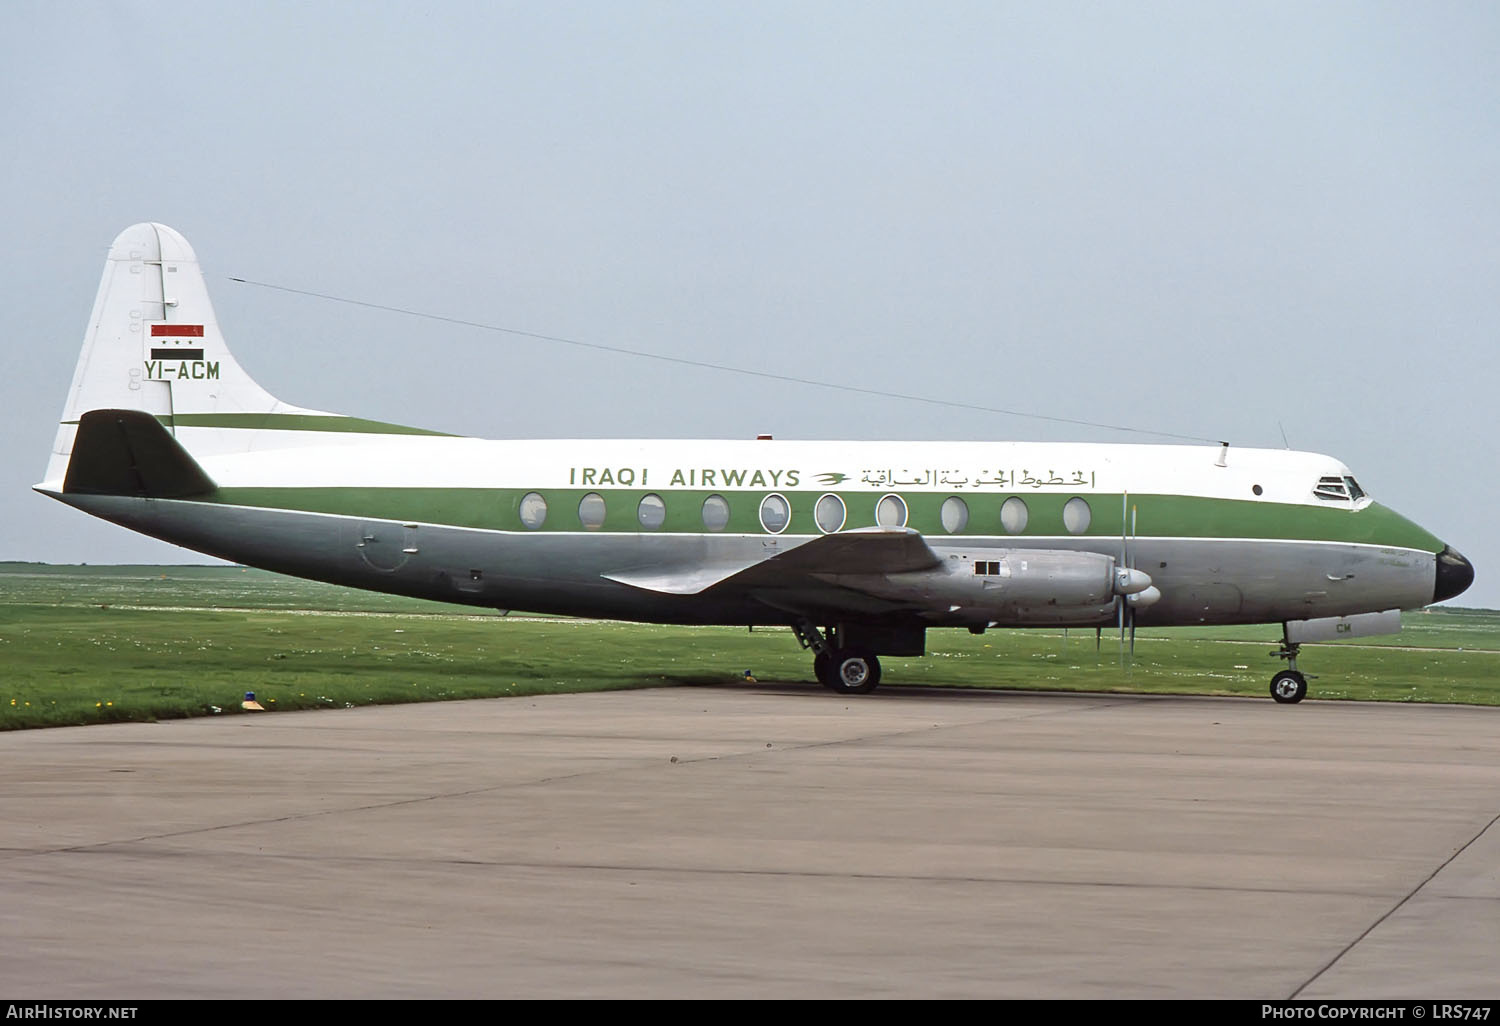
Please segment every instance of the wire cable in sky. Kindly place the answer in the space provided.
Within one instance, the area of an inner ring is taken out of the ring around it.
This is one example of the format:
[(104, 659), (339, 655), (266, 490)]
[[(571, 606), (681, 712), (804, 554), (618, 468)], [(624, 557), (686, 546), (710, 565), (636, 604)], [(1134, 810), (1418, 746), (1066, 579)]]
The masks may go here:
[(230, 276), (229, 281), (329, 301), (471, 328), (621, 355), (653, 360), (680, 365), (872, 396), (1062, 424), (1214, 444), (1220, 444), (1215, 439), (974, 404), (956, 400), (904, 393), (794, 376), (613, 346), (479, 322), (407, 308), (359, 300), (271, 283)]

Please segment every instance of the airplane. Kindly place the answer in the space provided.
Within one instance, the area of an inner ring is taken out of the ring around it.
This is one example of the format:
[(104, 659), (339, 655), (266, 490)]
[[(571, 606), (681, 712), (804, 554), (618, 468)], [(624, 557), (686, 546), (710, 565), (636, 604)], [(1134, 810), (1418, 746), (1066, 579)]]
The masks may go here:
[(141, 222), (112, 243), (43, 483), (36, 490), (104, 520), (225, 560), (319, 581), (473, 606), (650, 623), (790, 627), (823, 686), (839, 694), (869, 693), (881, 679), (880, 656), (923, 656), (929, 628), (1120, 628), (1195, 625), (1282, 624), (1281, 669), (1269, 689), (1277, 703), (1297, 703), (1308, 691), (1296, 661), (1302, 643), (1400, 630), (1400, 613), (1462, 594), (1474, 578), (1472, 563), (1428, 531), (1370, 498), (1341, 461), (1314, 453), (1207, 445), (1073, 443), (731, 440), (485, 440), (292, 406), (262, 390), (230, 354), (195, 254), (185, 237), (165, 225)]

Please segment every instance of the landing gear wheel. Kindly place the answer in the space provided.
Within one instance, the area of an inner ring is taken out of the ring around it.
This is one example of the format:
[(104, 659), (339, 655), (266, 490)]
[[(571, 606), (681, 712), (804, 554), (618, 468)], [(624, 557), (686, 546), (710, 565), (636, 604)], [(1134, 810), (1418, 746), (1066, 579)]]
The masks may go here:
[(839, 694), (861, 694), (871, 692), (877, 685), (880, 678), (880, 665), (875, 655), (858, 650), (837, 650), (830, 654), (825, 674), (820, 678), (827, 687)]
[(829, 686), (829, 671), (830, 655), (826, 652), (815, 654), (813, 665), (814, 674), (817, 681), (825, 686)]
[(1277, 703), (1292, 704), (1299, 702), (1305, 697), (1307, 690), (1307, 681), (1303, 674), (1295, 670), (1283, 670), (1273, 677), (1270, 684), (1270, 694)]

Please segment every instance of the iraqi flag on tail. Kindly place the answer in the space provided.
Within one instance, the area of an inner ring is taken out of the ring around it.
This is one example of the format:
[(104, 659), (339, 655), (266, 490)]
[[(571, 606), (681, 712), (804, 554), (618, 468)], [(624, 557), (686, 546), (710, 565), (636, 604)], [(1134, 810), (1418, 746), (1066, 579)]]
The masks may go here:
[(204, 335), (204, 325), (164, 324), (151, 324), (150, 329), (148, 360), (189, 360), (200, 361), (204, 359), (202, 340)]
[(219, 376), (219, 360), (209, 361), (205, 357), (203, 325), (150, 323), (144, 362), (145, 378), (149, 380), (179, 381), (192, 380), (217, 380)]

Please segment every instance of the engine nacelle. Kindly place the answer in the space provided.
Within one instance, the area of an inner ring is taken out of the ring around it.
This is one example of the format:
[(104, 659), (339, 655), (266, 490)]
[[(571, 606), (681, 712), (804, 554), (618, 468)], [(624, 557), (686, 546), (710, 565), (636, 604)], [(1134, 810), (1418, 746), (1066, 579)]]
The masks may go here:
[(949, 551), (942, 567), (909, 573), (819, 575), (822, 579), (880, 597), (919, 605), (940, 619), (1011, 623), (1093, 623), (1110, 618), (1120, 598), (1139, 596), (1136, 605), (1148, 605), (1159, 597), (1148, 574), (1118, 565), (1112, 556), (1090, 552), (1021, 549)]

